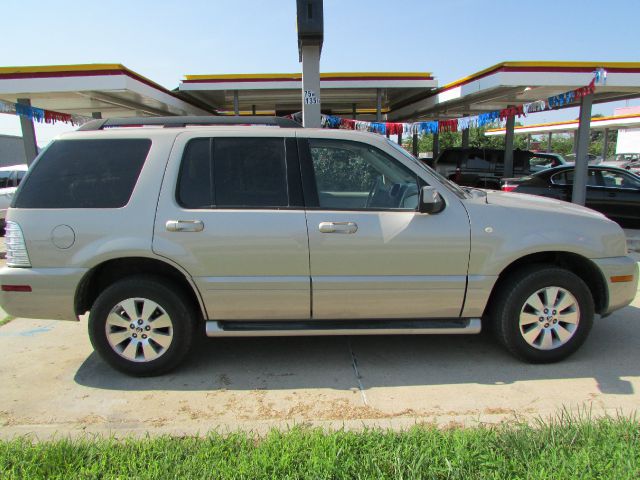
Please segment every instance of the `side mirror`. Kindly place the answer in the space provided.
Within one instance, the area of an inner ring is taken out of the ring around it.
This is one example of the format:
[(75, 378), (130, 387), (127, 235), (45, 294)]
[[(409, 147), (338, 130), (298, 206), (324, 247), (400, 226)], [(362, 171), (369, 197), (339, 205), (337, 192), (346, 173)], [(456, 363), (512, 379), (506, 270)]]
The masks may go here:
[(444, 208), (445, 204), (443, 198), (433, 186), (423, 186), (420, 191), (418, 212), (422, 213), (435, 214), (441, 212)]

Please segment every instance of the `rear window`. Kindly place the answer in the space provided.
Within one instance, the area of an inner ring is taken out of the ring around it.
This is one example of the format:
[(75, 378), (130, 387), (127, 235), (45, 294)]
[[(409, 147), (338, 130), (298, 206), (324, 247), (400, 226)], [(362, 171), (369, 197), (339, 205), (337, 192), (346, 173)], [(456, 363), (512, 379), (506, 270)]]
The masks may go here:
[(107, 139), (103, 140), (58, 140), (48, 147), (20, 187), (13, 206), (19, 208), (119, 208), (127, 204), (151, 146), (150, 139)]
[(461, 156), (460, 152), (456, 151), (444, 151), (437, 159), (437, 165), (457, 165), (462, 157)]

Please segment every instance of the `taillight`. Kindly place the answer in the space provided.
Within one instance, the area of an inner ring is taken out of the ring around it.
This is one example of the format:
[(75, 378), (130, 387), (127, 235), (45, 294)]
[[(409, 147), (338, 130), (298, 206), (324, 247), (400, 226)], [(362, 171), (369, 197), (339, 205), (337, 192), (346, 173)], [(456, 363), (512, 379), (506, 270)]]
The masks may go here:
[(516, 189), (517, 187), (517, 185), (502, 185), (501, 190), (506, 192), (510, 192)]
[(16, 267), (29, 268), (31, 265), (22, 231), (19, 225), (12, 221), (8, 221), (7, 220), (5, 230), (6, 255), (7, 267)]

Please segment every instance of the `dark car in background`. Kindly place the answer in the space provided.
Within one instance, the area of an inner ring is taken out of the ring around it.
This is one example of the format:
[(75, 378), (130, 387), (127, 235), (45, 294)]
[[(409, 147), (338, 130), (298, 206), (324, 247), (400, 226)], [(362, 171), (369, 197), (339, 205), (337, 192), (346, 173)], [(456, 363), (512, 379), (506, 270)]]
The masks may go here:
[[(619, 168), (603, 166), (589, 166), (586, 197), (586, 206), (602, 213), (622, 226), (630, 228), (640, 228), (640, 176)], [(545, 170), (526, 177), (504, 179), (502, 183), (502, 190), (512, 192), (539, 195), (571, 202), (574, 173), (574, 166), (570, 165)]]
[[(444, 176), (460, 185), (474, 187), (493, 189), (500, 189), (500, 181), (504, 174), (504, 149), (460, 148), (445, 149), (433, 162), (433, 168)], [(549, 153), (538, 153), (526, 150), (515, 149), (513, 153), (514, 176), (523, 176), (567, 163), (561, 155)]]

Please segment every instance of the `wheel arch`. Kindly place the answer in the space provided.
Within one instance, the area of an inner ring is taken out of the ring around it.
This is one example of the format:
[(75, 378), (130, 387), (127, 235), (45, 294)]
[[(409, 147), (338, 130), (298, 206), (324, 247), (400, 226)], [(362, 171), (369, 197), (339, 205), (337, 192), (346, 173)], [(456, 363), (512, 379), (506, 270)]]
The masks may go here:
[(74, 312), (78, 317), (90, 310), (98, 296), (107, 287), (120, 280), (134, 275), (147, 274), (166, 279), (178, 287), (191, 302), (195, 310), (200, 312), (203, 319), (207, 319), (207, 313), (198, 290), (188, 275), (173, 265), (157, 258), (139, 257), (122, 257), (104, 261), (94, 266), (83, 276), (76, 289), (74, 300)]
[(516, 260), (504, 268), (500, 273), (494, 285), (485, 309), (484, 316), (488, 314), (489, 309), (495, 300), (496, 295), (507, 282), (511, 274), (522, 268), (537, 264), (541, 265), (551, 265), (565, 269), (575, 274), (585, 282), (591, 293), (594, 303), (596, 313), (601, 314), (607, 310), (609, 300), (606, 281), (602, 273), (595, 263), (587, 258), (575, 253), (559, 251), (549, 251), (530, 254)]

